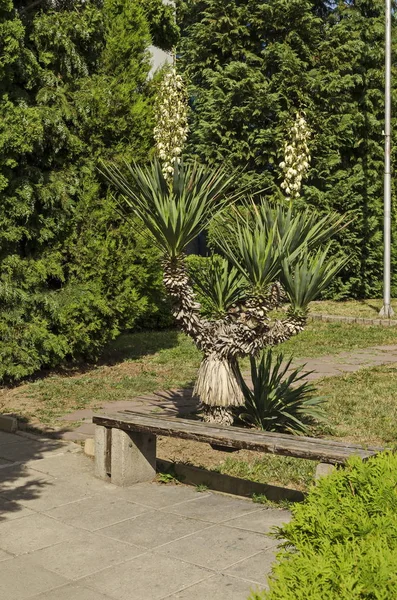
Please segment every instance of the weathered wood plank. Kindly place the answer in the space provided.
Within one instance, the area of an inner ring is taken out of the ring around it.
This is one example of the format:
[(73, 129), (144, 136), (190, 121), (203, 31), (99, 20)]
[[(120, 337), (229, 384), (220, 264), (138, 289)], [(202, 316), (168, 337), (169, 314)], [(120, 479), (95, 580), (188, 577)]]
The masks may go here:
[(93, 422), (99, 425), (125, 430), (179, 438), (240, 449), (247, 449), (293, 457), (310, 459), (332, 464), (343, 464), (350, 456), (355, 455), (366, 458), (375, 454), (381, 450), (380, 448), (371, 448), (365, 449), (359, 446), (345, 444), (340, 442), (282, 434), (261, 432), (237, 427), (229, 428), (190, 420), (156, 416), (149, 416), (129, 411), (106, 415), (98, 415), (93, 417)]
[[(223, 431), (227, 437), (231, 431), (239, 431), (249, 433), (250, 436), (253, 435), (261, 436), (266, 435), (269, 439), (273, 438), (278, 440), (283, 439), (288, 440), (292, 439), (316, 444), (319, 442), (326, 442), (328, 445), (338, 447), (336, 448), (345, 447), (355, 449), (367, 449), (362, 446), (355, 444), (346, 444), (346, 443), (328, 439), (299, 436), (294, 436), (291, 434), (287, 434), (271, 432), (265, 432), (255, 429), (233, 427), (233, 430), (228, 426), (223, 426), (211, 423), (205, 423), (199, 420), (185, 419), (172, 417), (161, 415), (146, 415), (134, 411), (127, 410), (114, 413), (117, 415), (122, 415), (127, 421), (130, 416), (133, 421), (136, 416), (142, 416), (148, 418), (152, 418), (158, 421), (159, 419), (177, 424), (182, 423), (189, 425), (193, 423), (197, 424), (201, 427), (211, 428), (219, 431)], [(370, 447), (369, 450), (373, 450), (375, 452), (379, 452), (384, 449), (380, 447)]]

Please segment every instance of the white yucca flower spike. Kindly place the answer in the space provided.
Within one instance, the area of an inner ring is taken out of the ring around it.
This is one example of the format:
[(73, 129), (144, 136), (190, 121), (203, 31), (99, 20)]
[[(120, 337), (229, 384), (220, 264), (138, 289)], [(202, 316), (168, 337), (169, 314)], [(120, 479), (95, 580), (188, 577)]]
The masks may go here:
[(156, 125), (154, 129), (154, 136), (158, 155), (163, 164), (162, 168), (165, 178), (170, 182), (174, 173), (174, 163), (179, 162), (183, 144), (186, 140), (188, 131), (187, 114), (187, 94), (182, 77), (177, 73), (175, 67), (171, 67), (165, 74), (156, 100), (155, 109)]
[(284, 179), (280, 186), (285, 192), (289, 200), (300, 197), (300, 191), (303, 178), (307, 173), (310, 167), (311, 156), (309, 152), (308, 143), (311, 137), (311, 133), (306, 121), (304, 113), (296, 113), (295, 121), (289, 132), (289, 139), (284, 144), (284, 160), (280, 162), (279, 166), (283, 172)]

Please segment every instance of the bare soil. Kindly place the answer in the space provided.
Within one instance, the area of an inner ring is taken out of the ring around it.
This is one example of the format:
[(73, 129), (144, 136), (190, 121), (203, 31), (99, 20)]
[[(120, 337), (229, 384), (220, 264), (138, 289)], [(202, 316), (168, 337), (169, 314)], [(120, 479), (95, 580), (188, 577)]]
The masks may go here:
[(233, 452), (224, 452), (219, 450), (215, 450), (208, 444), (175, 438), (165, 437), (158, 437), (158, 454), (160, 458), (165, 460), (187, 464), (208, 469), (213, 469), (222, 464), (228, 458), (232, 457), (237, 460), (242, 460), (250, 462), (259, 457), (258, 452), (246, 450), (241, 450)]

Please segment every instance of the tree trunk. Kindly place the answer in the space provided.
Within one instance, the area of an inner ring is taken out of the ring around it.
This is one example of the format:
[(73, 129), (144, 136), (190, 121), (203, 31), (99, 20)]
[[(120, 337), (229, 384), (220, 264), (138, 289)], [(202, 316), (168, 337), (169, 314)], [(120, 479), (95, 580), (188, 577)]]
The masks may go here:
[(222, 358), (214, 353), (204, 357), (200, 366), (193, 394), (200, 400), (203, 412), (203, 417), (205, 421), (231, 425), (234, 420), (235, 408), (243, 405), (244, 399), (241, 388), (241, 378), (237, 363), (237, 359), (231, 358)]

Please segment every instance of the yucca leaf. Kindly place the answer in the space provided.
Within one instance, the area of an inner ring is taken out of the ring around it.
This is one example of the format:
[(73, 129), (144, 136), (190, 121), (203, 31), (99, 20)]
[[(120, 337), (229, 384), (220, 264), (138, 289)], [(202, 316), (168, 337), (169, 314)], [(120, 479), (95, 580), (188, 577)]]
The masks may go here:
[(209, 261), (209, 268), (205, 270), (205, 277), (193, 279), (196, 288), (198, 288), (205, 297), (210, 307), (210, 316), (218, 318), (225, 314), (230, 307), (246, 296), (246, 283), (243, 277), (235, 267), (231, 267), (228, 261), (218, 256), (213, 256)]
[(340, 258), (336, 257), (328, 258), (330, 247), (323, 250), (319, 250), (313, 254), (306, 253), (301, 255), (294, 263), (288, 258), (283, 258), (280, 278), (283, 286), (294, 309), (304, 310), (310, 302), (316, 299), (319, 295), (329, 284), (348, 261), (347, 257)]
[(296, 368), (287, 375), (291, 367), (292, 358), (285, 359), (283, 354), (274, 355), (272, 349), (264, 350), (258, 362), (254, 357), (250, 357), (251, 369), (252, 389), (243, 381), (242, 388), (245, 399), (245, 404), (239, 418), (249, 424), (268, 431), (276, 431), (303, 434), (308, 433), (309, 428), (308, 419), (324, 420), (324, 398), (312, 396), (315, 390), (313, 385), (307, 382), (296, 386), (307, 374), (303, 371), (304, 366)]
[(215, 214), (227, 203), (235, 201), (245, 190), (240, 189), (235, 192), (231, 191), (236, 179), (236, 174), (228, 175), (221, 169), (209, 170), (205, 167), (194, 164), (186, 165), (182, 162), (175, 165), (174, 178), (170, 187), (165, 179), (159, 161), (155, 160), (149, 166), (141, 167), (134, 163), (130, 165), (125, 163), (122, 170), (115, 163), (103, 164), (101, 172), (121, 193), (120, 202), (127, 217), (132, 213), (140, 217), (147, 229), (151, 233), (156, 244), (165, 254), (172, 258), (181, 255), (188, 244), (194, 240), (206, 227)]

